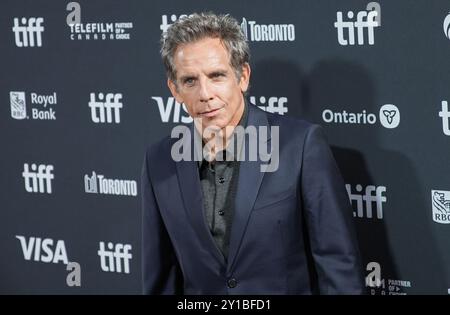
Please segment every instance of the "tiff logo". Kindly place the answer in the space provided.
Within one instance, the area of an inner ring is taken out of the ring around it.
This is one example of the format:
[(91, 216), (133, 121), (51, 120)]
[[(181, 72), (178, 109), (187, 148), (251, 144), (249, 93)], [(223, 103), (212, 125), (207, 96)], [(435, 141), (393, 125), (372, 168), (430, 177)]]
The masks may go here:
[(33, 192), (46, 193), (51, 194), (52, 192), (51, 182), (55, 175), (51, 173), (54, 169), (53, 165), (48, 165), (40, 164), (38, 167), (35, 163), (31, 164), (31, 170), (30, 172), (29, 164), (25, 162), (24, 166), (24, 170), (22, 174), (25, 184), (25, 188), (27, 192)]
[(185, 14), (181, 14), (181, 15), (177, 17), (175, 14), (171, 14), (173, 15), (170, 15), (170, 21), (172, 22), (171, 24), (168, 20), (168, 15), (162, 15), (162, 22), (160, 25), (160, 29), (164, 35), (166, 33), (168, 29), (172, 24), (172, 23), (178, 21), (176, 20), (185, 17), (189, 16)]
[(90, 99), (89, 106), (91, 109), (91, 118), (94, 123), (120, 123), (120, 110), (124, 105), (120, 102), (122, 98), (122, 93), (109, 93), (105, 95), (102, 93), (98, 93), (98, 102), (96, 99), (95, 93), (90, 93)]
[[(346, 184), (345, 186), (351, 203), (356, 202), (356, 211), (353, 212), (354, 217), (364, 218), (363, 217), (369, 218), (373, 218), (373, 211), (372, 206), (375, 201), (376, 207), (376, 215), (378, 219), (383, 219), (383, 209), (382, 204), (387, 201), (387, 197), (382, 194), (387, 191), (385, 186), (378, 186), (368, 185), (365, 189), (365, 193), (362, 193), (363, 189), (362, 185), (358, 184), (356, 186), (356, 193), (352, 193), (351, 184)], [(364, 203), (366, 210), (364, 214)]]
[[(99, 246), (98, 254), (100, 257), (101, 269), (106, 272), (130, 273), (129, 261), (132, 259), (132, 255), (129, 251), (132, 249), (132, 245), (119, 243), (115, 244), (108, 242), (108, 250), (105, 249), (105, 243), (100, 241)], [(122, 260), (123, 262), (123, 271), (122, 271)]]
[(22, 17), (19, 24), (19, 18), (14, 18), (14, 26), (11, 28), (15, 35), (15, 43), (17, 47), (35, 47), (33, 46), (42, 47), (42, 35), (44, 28), (42, 24), (45, 20), (41, 17), (36, 18), (34, 17), (28, 18)]
[(442, 123), (443, 133), (448, 136), (450, 136), (449, 119), (450, 121), (450, 112), (448, 108), (448, 104), (447, 101), (442, 101), (442, 109), (443, 110), (439, 111), (439, 117), (443, 118), (442, 119)]
[(276, 113), (280, 115), (283, 115), (288, 112), (288, 108), (286, 104), (289, 100), (285, 97), (269, 97), (267, 98), (263, 96), (259, 97), (257, 103), (257, 99), (254, 95), (249, 97), (249, 102), (252, 104), (257, 106), (267, 112), (272, 113)]
[(348, 11), (347, 14), (348, 21), (343, 21), (343, 12), (339, 11), (337, 13), (337, 19), (333, 26), (337, 29), (338, 40), (339, 44), (344, 46), (351, 45), (355, 45), (355, 30), (356, 28), (357, 45), (364, 45), (364, 30), (367, 30), (368, 45), (374, 45), (374, 28), (380, 26), (380, 17), (381, 9), (379, 3), (373, 2), (367, 6), (367, 11), (361, 11), (357, 13), (355, 22), (353, 21), (354, 15), (354, 11)]

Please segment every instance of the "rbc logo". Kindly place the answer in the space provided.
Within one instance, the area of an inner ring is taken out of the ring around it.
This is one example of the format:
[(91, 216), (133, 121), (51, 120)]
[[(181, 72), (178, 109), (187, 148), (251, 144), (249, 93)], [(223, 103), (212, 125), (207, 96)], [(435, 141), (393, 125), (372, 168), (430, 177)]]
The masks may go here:
[(96, 99), (95, 93), (90, 93), (90, 99), (89, 106), (91, 109), (91, 118), (94, 123), (120, 123), (120, 110), (124, 105), (119, 101), (123, 98), (121, 93), (112, 94), (114, 93), (109, 93), (105, 95), (102, 93), (98, 93), (98, 102)]
[(26, 101), (25, 92), (20, 91), (12, 91), (11, 90), (10, 95), (11, 117), (15, 119), (25, 119), (27, 115), (26, 108)]
[(11, 28), (15, 35), (15, 43), (17, 47), (35, 47), (33, 46), (42, 47), (42, 35), (44, 28), (42, 24), (45, 20), (41, 17), (35, 18), (36, 17), (27, 18), (23, 17), (20, 19), (21, 25), (19, 24), (19, 18), (14, 18), (14, 26)]
[(432, 198), (432, 202), (433, 220), (438, 223), (445, 224), (450, 224), (450, 191), (431, 190)]
[(52, 189), (51, 182), (54, 177), (52, 173), (54, 169), (53, 165), (46, 165), (42, 164), (38, 166), (35, 163), (31, 164), (31, 170), (30, 172), (29, 164), (25, 162), (24, 166), (24, 170), (22, 174), (24, 178), (25, 184), (25, 188), (27, 192), (41, 193), (45, 193), (52, 194)]

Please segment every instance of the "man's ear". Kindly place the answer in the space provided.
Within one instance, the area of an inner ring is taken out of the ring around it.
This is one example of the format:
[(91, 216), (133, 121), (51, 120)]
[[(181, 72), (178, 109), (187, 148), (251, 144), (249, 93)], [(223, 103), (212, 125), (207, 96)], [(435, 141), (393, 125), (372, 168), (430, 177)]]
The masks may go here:
[(245, 63), (242, 68), (241, 77), (239, 83), (240, 88), (242, 93), (245, 93), (247, 90), (249, 86), (250, 77), (251, 73), (251, 69), (249, 64), (247, 63)]
[(172, 80), (168, 78), (167, 80), (167, 84), (171, 93), (178, 103), (182, 104), (183, 102), (183, 101), (178, 91), (176, 84)]

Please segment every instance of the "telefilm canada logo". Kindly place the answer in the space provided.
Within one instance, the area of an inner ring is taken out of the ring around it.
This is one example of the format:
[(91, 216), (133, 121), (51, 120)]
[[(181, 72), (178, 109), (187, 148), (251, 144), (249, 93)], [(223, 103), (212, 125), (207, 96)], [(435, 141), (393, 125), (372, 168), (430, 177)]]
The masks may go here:
[(70, 34), (69, 37), (72, 41), (79, 41), (86, 40), (84, 41), (111, 40), (131, 40), (131, 32), (133, 28), (133, 22), (114, 21), (104, 22), (105, 21), (97, 22), (82, 22), (82, 14), (81, 5), (77, 2), (71, 2), (67, 4), (66, 10), (69, 11), (66, 19), (66, 23), (69, 29)]
[(382, 268), (380, 263), (375, 261), (367, 263), (366, 268), (367, 274), (365, 280), (366, 287), (370, 289), (370, 295), (407, 295), (406, 290), (412, 287), (412, 281), (408, 280), (393, 279), (387, 278), (382, 278)]

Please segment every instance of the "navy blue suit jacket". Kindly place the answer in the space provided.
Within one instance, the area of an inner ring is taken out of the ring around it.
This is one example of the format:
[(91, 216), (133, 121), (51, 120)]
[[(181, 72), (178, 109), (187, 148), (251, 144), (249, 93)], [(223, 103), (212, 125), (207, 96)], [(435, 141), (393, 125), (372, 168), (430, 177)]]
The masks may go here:
[(364, 285), (358, 247), (354, 232), (351, 208), (344, 184), (321, 127), (303, 121), (264, 112), (255, 106), (249, 104), (248, 126), (279, 126), (279, 169), (274, 172), (260, 172), (261, 161), (241, 161), (230, 241), (228, 260), (224, 258), (214, 241), (207, 226), (204, 214), (197, 161), (186, 161), (174, 162), (171, 156), (171, 146), (177, 139), (166, 138), (148, 148), (142, 171), (142, 259), (143, 293), (148, 294), (359, 294), (364, 291)]

